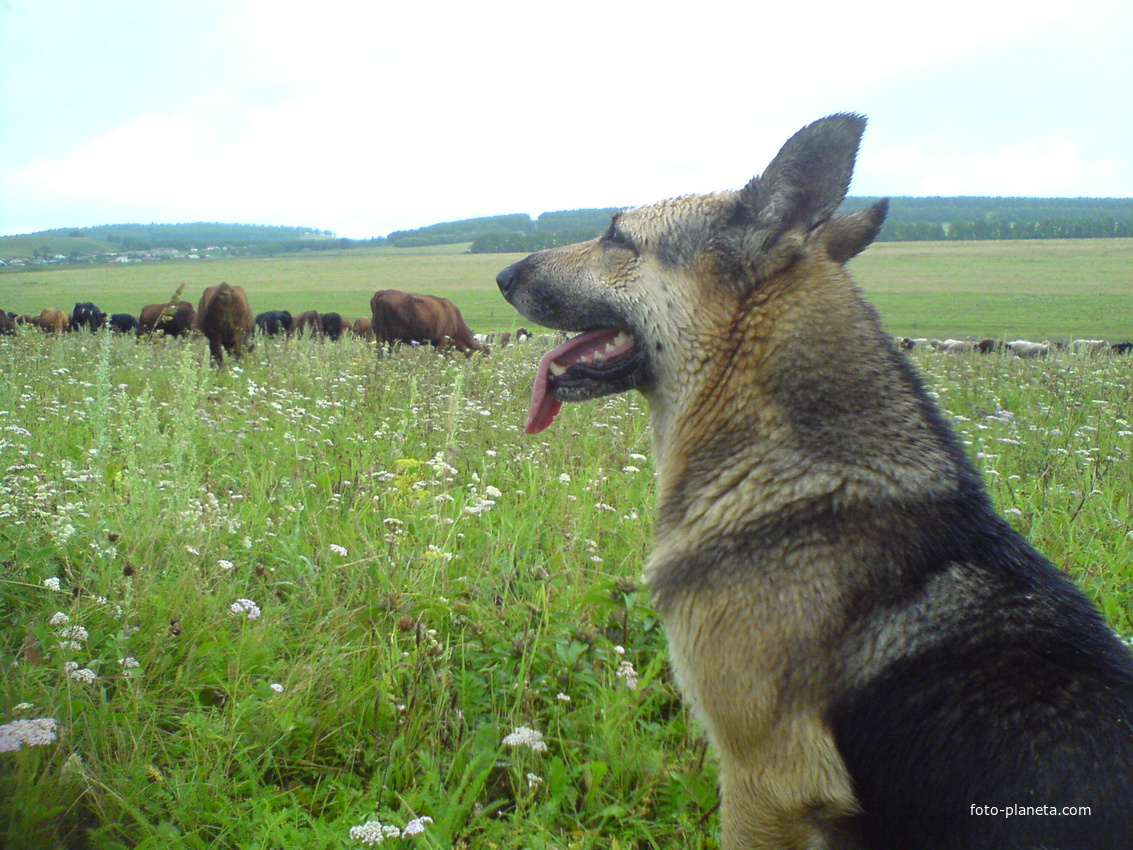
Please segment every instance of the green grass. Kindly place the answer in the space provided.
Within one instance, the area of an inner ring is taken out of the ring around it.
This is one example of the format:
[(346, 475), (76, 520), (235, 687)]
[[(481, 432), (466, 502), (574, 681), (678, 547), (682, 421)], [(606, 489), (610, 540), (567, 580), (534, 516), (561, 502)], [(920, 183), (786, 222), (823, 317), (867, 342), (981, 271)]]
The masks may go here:
[[(945, 243), (877, 243), (851, 264), (853, 274), (879, 308), (894, 335), (975, 338), (988, 336), (1058, 340), (1077, 337), (1133, 339), (1133, 239)], [(365, 249), (263, 258), (236, 258), (120, 265), (91, 265), (22, 269), (0, 273), (0, 309), (38, 314), (47, 305), (69, 310), (76, 302), (91, 300), (108, 312), (137, 312), (146, 304), (166, 300), (183, 283), (186, 297), (195, 301), (206, 286), (225, 280), (246, 287), (254, 312), (272, 309), (336, 311), (351, 319), (369, 314), (369, 299), (375, 290), (389, 288), (443, 295), (454, 299), (474, 332), (513, 330), (521, 323), (494, 286), (495, 273), (520, 255), (473, 255), (460, 252), (468, 246), (446, 246), (442, 249)]]
[[(470, 359), (409, 350), (378, 360), (371, 344), (264, 343), (236, 368), (211, 370), (201, 340), (144, 343), (99, 336), (25, 334), (0, 345), (0, 724), (23, 718), (56, 718), (58, 741), (0, 754), (0, 845), (9, 848), (361, 848), (349, 830), (371, 820), (401, 826), (422, 815), (434, 820), (414, 842), (422, 848), (714, 848), (716, 795), (712, 761), (668, 678), (662, 631), (637, 581), (649, 546), (653, 493), (645, 403), (634, 394), (564, 408), (553, 428), (534, 438), (521, 433), (538, 346), (523, 344)], [(1133, 538), (1129, 525), (1133, 479), (1133, 358), (1057, 358), (1041, 361), (926, 353), (915, 355), (987, 475), (993, 496), (1010, 521), (1084, 585), (1122, 634), (1133, 634)], [(540, 731), (546, 751), (503, 743), (518, 726)], [(231, 611), (240, 598), (254, 601), (262, 616)], [(70, 676), (67, 664), (92, 672), (89, 682)], [(628, 661), (638, 678), (633, 690), (624, 675)]]

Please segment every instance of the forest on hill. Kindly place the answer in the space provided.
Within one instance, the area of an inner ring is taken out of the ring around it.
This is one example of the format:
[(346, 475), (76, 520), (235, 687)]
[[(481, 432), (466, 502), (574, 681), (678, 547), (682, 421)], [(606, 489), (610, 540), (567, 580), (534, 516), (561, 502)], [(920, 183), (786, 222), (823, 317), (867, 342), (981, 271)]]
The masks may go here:
[[(24, 255), (42, 261), (63, 257), (78, 261), (100, 252), (122, 253), (170, 249), (186, 252), (221, 247), (226, 253), (268, 255), (304, 251), (386, 246), (400, 248), (468, 244), (470, 253), (515, 253), (528, 252), (593, 238), (605, 230), (617, 208), (548, 211), (534, 218), (526, 214), (510, 214), (439, 223), (368, 240), (338, 239), (333, 232), (314, 228), (215, 223), (165, 224), (120, 224), (50, 230), (22, 236), (0, 237), (0, 260)], [(990, 240), (1133, 237), (1133, 198), (1068, 198), (898, 197), (890, 199), (889, 214), (878, 241)], [(841, 209), (847, 213), (878, 201), (871, 197), (849, 197)]]

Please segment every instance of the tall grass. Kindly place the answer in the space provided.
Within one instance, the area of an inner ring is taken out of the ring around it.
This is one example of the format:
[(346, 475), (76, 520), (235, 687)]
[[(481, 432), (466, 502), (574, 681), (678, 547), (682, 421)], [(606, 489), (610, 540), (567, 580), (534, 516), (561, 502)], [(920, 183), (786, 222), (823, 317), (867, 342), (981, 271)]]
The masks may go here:
[[(638, 581), (650, 534), (652, 479), (644, 403), (634, 394), (565, 408), (553, 428), (535, 438), (521, 434), (537, 346), (515, 346), (468, 360), (408, 349), (378, 358), (371, 344), (263, 343), (240, 365), (215, 371), (200, 341), (140, 343), (102, 335), (25, 336), (0, 342), (0, 722), (53, 717), (57, 740), (0, 753), (0, 845), (7, 847), (359, 848), (379, 827), (425, 824), (411, 841), (424, 848), (715, 848), (715, 778), (700, 730), (690, 723), (668, 676), (662, 631)], [(920, 364), (987, 474), (994, 496), (1011, 520), (1082, 583), (1124, 634), (1132, 633), (1133, 532), (1130, 528), (1133, 358), (1063, 358), (1046, 362), (928, 353)]]

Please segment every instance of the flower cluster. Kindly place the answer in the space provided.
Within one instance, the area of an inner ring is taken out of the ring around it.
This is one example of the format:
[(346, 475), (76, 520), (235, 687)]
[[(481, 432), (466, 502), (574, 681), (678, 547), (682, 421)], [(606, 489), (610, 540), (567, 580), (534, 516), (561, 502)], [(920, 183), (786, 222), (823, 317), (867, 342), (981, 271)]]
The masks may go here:
[(261, 611), (259, 606), (253, 600), (245, 598), (238, 598), (228, 607), (233, 615), (246, 615), (248, 620), (255, 620), (261, 616)]
[(7, 752), (19, 750), (23, 745), (36, 746), (52, 743), (57, 739), (56, 730), (57, 721), (53, 718), (39, 718), (35, 719), (18, 719), (4, 725), (0, 725), (0, 752)]
[(393, 840), (409, 838), (424, 833), (428, 824), (433, 824), (433, 819), (427, 816), (423, 816), (409, 821), (403, 829), (390, 825), (384, 825), (378, 821), (367, 821), (364, 825), (352, 827), (349, 834), (351, 839), (361, 841), (365, 844), (372, 846), (388, 840)]
[(502, 740), (504, 745), (512, 748), (525, 746), (536, 752), (545, 752), (548, 748), (543, 739), (543, 734), (536, 730), (522, 726), (516, 728)]

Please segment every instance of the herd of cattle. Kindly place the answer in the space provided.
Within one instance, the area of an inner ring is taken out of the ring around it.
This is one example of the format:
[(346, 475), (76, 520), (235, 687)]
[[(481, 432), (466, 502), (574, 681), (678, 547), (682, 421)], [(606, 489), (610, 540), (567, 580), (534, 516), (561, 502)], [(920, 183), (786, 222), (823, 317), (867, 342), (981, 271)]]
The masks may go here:
[(224, 283), (206, 288), (195, 310), (190, 302), (178, 299), (144, 306), (138, 316), (126, 313), (107, 314), (90, 302), (77, 303), (69, 315), (58, 308), (46, 308), (37, 316), (0, 312), (0, 334), (16, 334), (20, 325), (35, 327), (49, 333), (84, 330), (94, 332), (108, 326), (113, 332), (146, 335), (158, 333), (178, 337), (197, 331), (208, 339), (211, 359), (220, 366), (226, 353), (237, 358), (254, 347), (253, 335), (316, 336), (338, 341), (347, 332), (385, 344), (431, 345), (442, 352), (453, 347), (469, 356), (475, 351), (489, 353), (489, 348), (472, 334), (458, 308), (447, 298), (389, 290), (376, 291), (371, 300), (371, 315), (351, 322), (336, 312), (319, 313), (313, 310), (294, 315), (286, 310), (275, 310), (254, 314), (243, 287)]
[[(253, 336), (317, 336), (336, 341), (348, 332), (384, 344), (431, 345), (442, 351), (454, 348), (469, 356), (475, 351), (490, 353), (487, 345), (470, 331), (459, 309), (448, 298), (381, 289), (370, 298), (371, 314), (351, 322), (336, 312), (321, 313), (311, 310), (295, 315), (284, 309), (253, 314), (244, 288), (224, 283), (206, 288), (195, 310), (190, 302), (178, 299), (144, 306), (138, 316), (126, 313), (106, 314), (90, 301), (76, 304), (69, 315), (58, 308), (46, 308), (37, 316), (0, 312), (0, 334), (16, 334), (21, 323), (51, 333), (79, 330), (97, 331), (106, 326), (115, 332), (142, 335), (160, 333), (177, 337), (197, 330), (208, 339), (211, 359), (220, 366), (225, 352), (236, 358), (253, 347)], [(1007, 342), (991, 338), (977, 340), (902, 338), (897, 343), (904, 349), (926, 347), (945, 352), (1007, 353), (1024, 358), (1042, 357), (1060, 351), (1076, 354), (1129, 354), (1133, 349), (1133, 341), (1112, 343), (1099, 339), (1077, 339), (1067, 343), (1034, 342), (1022, 339)], [(506, 343), (511, 334), (503, 334), (500, 341)], [(521, 328), (516, 337), (529, 335)]]
[(1133, 340), (1113, 343), (1103, 339), (1075, 339), (1068, 343), (1035, 342), (1021, 339), (1006, 342), (992, 338), (986, 338), (976, 341), (949, 339), (904, 338), (899, 341), (900, 347), (909, 350), (920, 347), (928, 347), (947, 353), (975, 351), (986, 354), (1001, 352), (1024, 358), (1045, 357), (1052, 353), (1064, 352), (1089, 355), (1108, 354), (1129, 354), (1133, 349)]

